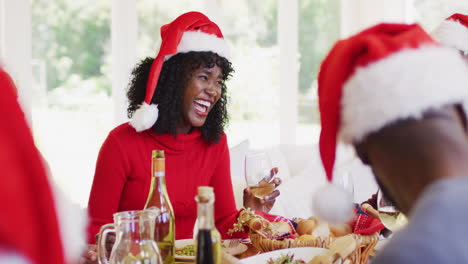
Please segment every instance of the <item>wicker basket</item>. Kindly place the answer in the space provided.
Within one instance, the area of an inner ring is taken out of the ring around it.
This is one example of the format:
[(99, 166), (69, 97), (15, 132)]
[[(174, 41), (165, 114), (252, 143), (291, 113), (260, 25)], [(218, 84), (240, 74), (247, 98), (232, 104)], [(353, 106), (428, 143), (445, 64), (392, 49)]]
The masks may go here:
[[(343, 237), (331, 237), (323, 238), (317, 237), (312, 240), (301, 240), (292, 238), (278, 239), (270, 239), (275, 236), (273, 224), (249, 209), (240, 212), (237, 222), (229, 232), (244, 231), (248, 230), (252, 244), (256, 248), (262, 252), (266, 252), (280, 249), (298, 247), (319, 247), (329, 249), (324, 255), (330, 256), (330, 253), (333, 253), (331, 258), (335, 259), (338, 256), (347, 263), (368, 264), (370, 254), (373, 250), (378, 241), (379, 237), (378, 233), (365, 236), (366, 235), (349, 234)], [(296, 223), (304, 219), (295, 218)]]
[[(260, 216), (256, 215), (253, 211), (245, 210), (240, 215), (238, 219), (238, 223), (234, 224), (234, 228), (230, 231), (235, 231), (248, 230), (252, 245), (261, 252), (265, 252), (288, 248), (301, 247), (319, 247), (328, 249), (328, 253), (334, 252), (333, 257), (338, 256), (347, 263), (367, 264), (371, 253), (379, 238), (378, 233), (367, 235), (349, 234), (345, 236), (346, 240), (340, 239), (344, 237), (332, 237), (322, 238), (318, 237), (312, 240), (302, 240), (290, 238), (287, 238), (279, 240), (270, 238), (262, 232), (271, 228), (271, 223)], [(336, 250), (339, 243), (343, 246), (342, 241), (350, 241), (351, 248), (347, 243), (344, 248), (347, 250)]]
[[(256, 233), (252, 232), (250, 234), (250, 238), (253, 246), (262, 252), (274, 251), (280, 249), (298, 247), (319, 247), (328, 249), (333, 243), (337, 238), (321, 239), (311, 240), (305, 241), (301, 241), (297, 239), (291, 239), (275, 240), (264, 237)], [(367, 264), (369, 259), (370, 254), (378, 241), (379, 237), (377, 233), (371, 235), (359, 235), (355, 234), (347, 235), (353, 237), (358, 243), (356, 249), (350, 254), (344, 257), (343, 261), (348, 260), (352, 263), (361, 264)]]
[(256, 233), (250, 233), (250, 238), (252, 245), (260, 251), (265, 252), (277, 250), (286, 248), (301, 247), (325, 247), (325, 245), (328, 245), (328, 242), (318, 239), (314, 240), (302, 241), (297, 239), (293, 239), (289, 238), (281, 240), (277, 240), (266, 238)]

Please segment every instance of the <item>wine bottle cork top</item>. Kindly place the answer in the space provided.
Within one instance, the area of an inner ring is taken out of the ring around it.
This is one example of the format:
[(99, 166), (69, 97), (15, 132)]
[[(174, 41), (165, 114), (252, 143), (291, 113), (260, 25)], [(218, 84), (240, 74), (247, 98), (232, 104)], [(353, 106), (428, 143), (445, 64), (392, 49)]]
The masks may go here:
[(213, 187), (207, 186), (199, 186), (198, 189), (198, 196), (208, 197), (210, 196), (214, 196)]
[(166, 157), (164, 155), (164, 150), (153, 150), (152, 153), (152, 157), (155, 158), (162, 158)]

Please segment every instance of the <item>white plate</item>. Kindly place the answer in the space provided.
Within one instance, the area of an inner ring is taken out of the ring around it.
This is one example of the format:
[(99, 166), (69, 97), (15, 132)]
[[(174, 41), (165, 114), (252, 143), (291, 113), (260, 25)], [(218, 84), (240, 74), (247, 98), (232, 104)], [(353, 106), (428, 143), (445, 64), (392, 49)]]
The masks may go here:
[[(194, 244), (194, 240), (192, 239), (183, 239), (181, 240), (176, 240), (175, 243), (175, 247), (178, 248), (182, 248), (185, 246), (192, 244)], [(178, 260), (185, 260), (189, 261), (191, 260), (195, 260), (195, 256), (177, 255), (176, 253), (175, 258)]]
[[(224, 240), (223, 243), (224, 247), (223, 248), (228, 254), (233, 255), (237, 255), (242, 253), (246, 251), (248, 248), (245, 244), (239, 243), (237, 243), (237, 245), (230, 247), (230, 242), (231, 240), (227, 239), (229, 240)], [(236, 238), (235, 240), (237, 240)]]
[(274, 259), (279, 257), (282, 255), (290, 254), (294, 254), (294, 259), (300, 259), (306, 262), (310, 261), (315, 256), (324, 253), (326, 249), (314, 247), (300, 247), (296, 248), (290, 248), (278, 250), (260, 254), (246, 258), (241, 260), (240, 263), (245, 264), (265, 264), (268, 260), (272, 258)]
[[(241, 243), (237, 244), (236, 246), (230, 247), (230, 240), (224, 240), (223, 243), (224, 247), (223, 248), (226, 252), (232, 255), (237, 255), (242, 253), (246, 251), (248, 248), (247, 246)], [(182, 248), (187, 245), (194, 244), (194, 240), (192, 239), (184, 239), (180, 240), (176, 240), (175, 243), (175, 247), (178, 248)], [(179, 260), (195, 260), (195, 256), (192, 256), (178, 255), (176, 253), (175, 258)]]

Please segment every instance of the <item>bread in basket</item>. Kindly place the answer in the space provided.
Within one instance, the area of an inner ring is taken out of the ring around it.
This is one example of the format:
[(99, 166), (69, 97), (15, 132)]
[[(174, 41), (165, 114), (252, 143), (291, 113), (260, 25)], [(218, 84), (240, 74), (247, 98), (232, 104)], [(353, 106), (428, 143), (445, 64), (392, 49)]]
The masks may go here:
[(369, 256), (378, 240), (378, 233), (367, 235), (352, 234), (351, 228), (344, 226), (331, 226), (312, 217), (308, 219), (293, 219), (297, 224), (296, 229), (289, 223), (280, 221), (278, 222), (269, 221), (260, 215), (246, 208), (239, 214), (238, 221), (229, 232), (245, 231), (249, 233), (250, 239), (253, 246), (262, 252), (266, 252), (280, 249), (298, 247), (319, 247), (329, 249), (316, 263), (334, 263), (338, 257), (349, 263), (356, 263), (363, 264), (368, 263)]

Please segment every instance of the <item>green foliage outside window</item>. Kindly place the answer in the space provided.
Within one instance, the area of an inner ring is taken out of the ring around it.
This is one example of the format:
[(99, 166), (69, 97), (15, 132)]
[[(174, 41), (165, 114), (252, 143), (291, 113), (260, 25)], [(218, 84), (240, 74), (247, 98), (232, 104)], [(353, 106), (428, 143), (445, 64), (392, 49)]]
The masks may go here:
[(51, 91), (59, 87), (75, 84), (70, 78), (75, 78), (79, 77), (82, 81), (91, 80), (95, 81), (95, 92), (104, 91), (110, 96), (111, 87), (108, 74), (109, 72), (107, 59), (110, 52), (110, 7), (107, 1), (84, 0), (80, 1), (60, 0), (32, 0), (32, 20), (33, 58), (44, 61), (46, 66), (46, 78), (47, 90)]
[[(73, 0), (32, 0), (33, 50), (33, 58), (45, 63), (46, 85), (50, 98), (56, 94), (69, 96), (74, 93), (103, 94), (111, 95), (110, 69), (110, 34), (111, 12), (110, 1)], [(277, 115), (273, 109), (277, 109), (277, 95), (253, 99), (251, 90), (267, 95), (276, 94), (279, 85), (277, 29), (278, 17), (278, 0), (248, 1), (220, 1), (220, 17), (225, 18), (221, 26), (236, 58), (235, 65), (237, 72), (232, 83), (232, 115), (234, 119), (247, 120), (274, 119)], [(306, 98), (316, 78), (320, 62), (339, 34), (339, 0), (298, 0), (299, 8), (299, 79), (300, 105), (306, 105), (304, 112), (300, 109), (299, 113), (308, 113), (307, 118), (301, 120), (308, 122), (315, 120), (310, 113), (315, 111), (313, 102)], [(137, 52), (139, 58), (155, 55), (159, 42), (159, 29), (161, 25), (170, 21), (183, 12), (203, 7), (203, 1), (168, 1), (138, 0), (137, 5), (139, 30)], [(257, 81), (250, 71), (261, 68)], [(256, 64), (252, 64), (251, 56), (257, 56)]]
[(339, 39), (340, 22), (339, 13), (340, 15), (339, 1), (335, 0), (299, 0), (299, 42), (300, 62), (299, 85), (299, 91), (302, 93), (307, 93), (317, 76), (319, 67), (321, 62), (331, 47)]

